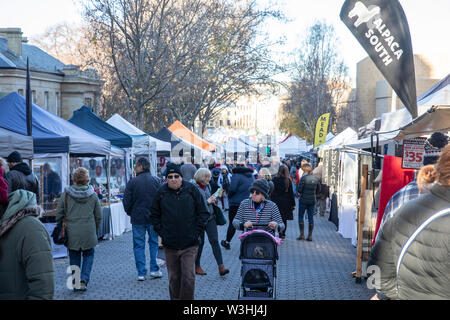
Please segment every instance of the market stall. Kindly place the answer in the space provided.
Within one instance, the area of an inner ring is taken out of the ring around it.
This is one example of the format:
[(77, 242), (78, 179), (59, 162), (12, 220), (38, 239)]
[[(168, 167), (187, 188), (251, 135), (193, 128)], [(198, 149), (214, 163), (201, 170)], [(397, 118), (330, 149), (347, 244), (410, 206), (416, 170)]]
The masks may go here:
[[(73, 171), (80, 166), (88, 169), (91, 177), (91, 185), (98, 188), (102, 191), (107, 190), (103, 194), (104, 198), (102, 202), (102, 207), (109, 207), (112, 228), (111, 233), (116, 236), (121, 235), (123, 232), (131, 230), (130, 218), (126, 213), (123, 207), (121, 200), (125, 191), (126, 185), (132, 173), (132, 163), (131, 165), (133, 140), (130, 136), (106, 122), (92, 112), (92, 108), (83, 105), (80, 109), (74, 111), (73, 115), (68, 121), (106, 140), (110, 141), (112, 147), (110, 153), (105, 157), (72, 157), (70, 169)], [(118, 228), (120, 221), (125, 221), (126, 228)], [(113, 206), (114, 210), (110, 208)]]
[[(69, 155), (97, 156), (109, 154), (111, 149), (110, 142), (92, 134), (47, 111), (36, 104), (32, 104), (32, 132), (34, 151), (32, 169), (40, 181), (40, 197), (42, 201), (43, 214), (41, 220), (46, 226), (49, 231), (55, 226), (55, 210), (61, 194), (65, 187), (70, 184)], [(26, 99), (16, 93), (11, 93), (0, 100), (0, 126), (26, 135)], [(68, 253), (63, 248), (53, 245), (54, 256), (60, 256)]]

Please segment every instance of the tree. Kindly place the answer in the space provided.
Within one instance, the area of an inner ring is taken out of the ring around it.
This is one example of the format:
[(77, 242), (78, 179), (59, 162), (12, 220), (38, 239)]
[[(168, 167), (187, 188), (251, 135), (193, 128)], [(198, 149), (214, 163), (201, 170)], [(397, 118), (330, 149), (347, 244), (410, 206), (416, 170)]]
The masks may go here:
[(315, 127), (318, 117), (325, 113), (330, 113), (330, 121), (332, 125), (336, 120), (337, 108), (347, 87), (347, 68), (336, 52), (337, 41), (333, 27), (322, 22), (317, 22), (308, 29), (306, 37), (297, 53), (297, 58), (291, 70), (293, 81), (288, 87), (288, 97), (282, 107), (282, 113), (280, 126), (283, 131), (297, 134), (310, 142), (314, 140)]
[(195, 120), (205, 123), (214, 117), (226, 103), (233, 101), (244, 91), (248, 93), (259, 83), (270, 81), (270, 76), (274, 66), (266, 57), (266, 51), (270, 44), (254, 45), (253, 41), (266, 16), (277, 16), (277, 12), (256, 10), (256, 1), (238, 0), (239, 1), (219, 0), (213, 2), (206, 0), (94, 0), (84, 2), (85, 16), (96, 43), (107, 50), (116, 76), (126, 99), (129, 117), (141, 128), (153, 131), (178, 119), (192, 128)]

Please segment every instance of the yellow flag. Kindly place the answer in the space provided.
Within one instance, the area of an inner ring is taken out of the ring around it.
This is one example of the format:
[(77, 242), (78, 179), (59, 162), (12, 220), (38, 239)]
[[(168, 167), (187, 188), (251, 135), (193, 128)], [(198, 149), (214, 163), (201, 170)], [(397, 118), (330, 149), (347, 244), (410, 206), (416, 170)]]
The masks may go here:
[(328, 128), (330, 113), (325, 113), (318, 118), (316, 125), (315, 133), (314, 146), (315, 147), (322, 144), (326, 141), (326, 137)]

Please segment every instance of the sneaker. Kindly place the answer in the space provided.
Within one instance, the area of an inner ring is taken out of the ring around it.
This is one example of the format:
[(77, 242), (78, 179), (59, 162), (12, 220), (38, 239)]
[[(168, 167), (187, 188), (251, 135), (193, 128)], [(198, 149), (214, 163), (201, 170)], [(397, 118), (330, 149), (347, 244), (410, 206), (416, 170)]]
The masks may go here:
[(159, 271), (150, 272), (150, 277), (153, 279), (160, 278), (162, 277), (162, 273), (159, 269)]
[(229, 243), (224, 240), (223, 241), (222, 239), (221, 244), (225, 249), (230, 250), (230, 243)]
[(146, 279), (146, 277), (144, 276), (138, 276), (137, 279), (139, 281), (145, 281)]

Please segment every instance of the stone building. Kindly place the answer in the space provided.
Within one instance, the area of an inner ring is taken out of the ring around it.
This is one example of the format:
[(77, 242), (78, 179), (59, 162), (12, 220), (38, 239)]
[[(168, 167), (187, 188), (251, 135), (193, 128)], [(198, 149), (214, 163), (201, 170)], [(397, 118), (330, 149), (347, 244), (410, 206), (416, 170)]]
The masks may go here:
[[(355, 95), (349, 95), (350, 99), (356, 100), (356, 105), (358, 114), (354, 117), (356, 121), (356, 128), (367, 124), (373, 119), (381, 116), (382, 113), (390, 112), (400, 108), (403, 104), (393, 91), (391, 87), (369, 57), (366, 58), (357, 63), (357, 69)], [(437, 54), (426, 55), (415, 54), (414, 58), (416, 82), (416, 92), (418, 97), (427, 90), (447, 75), (450, 71), (450, 62), (448, 58), (443, 55)], [(393, 95), (396, 99), (395, 105), (392, 102)]]
[(94, 69), (82, 70), (76, 65), (66, 65), (34, 45), (27, 44), (27, 39), (22, 36), (21, 28), (0, 28), (0, 98), (12, 92), (17, 92), (25, 97), (26, 79), (26, 68), (27, 58), (29, 58), (31, 85), (33, 102), (51, 112), (65, 119), (69, 119), (75, 110), (84, 105), (92, 106), (94, 111), (99, 110), (101, 90), (103, 83)]

